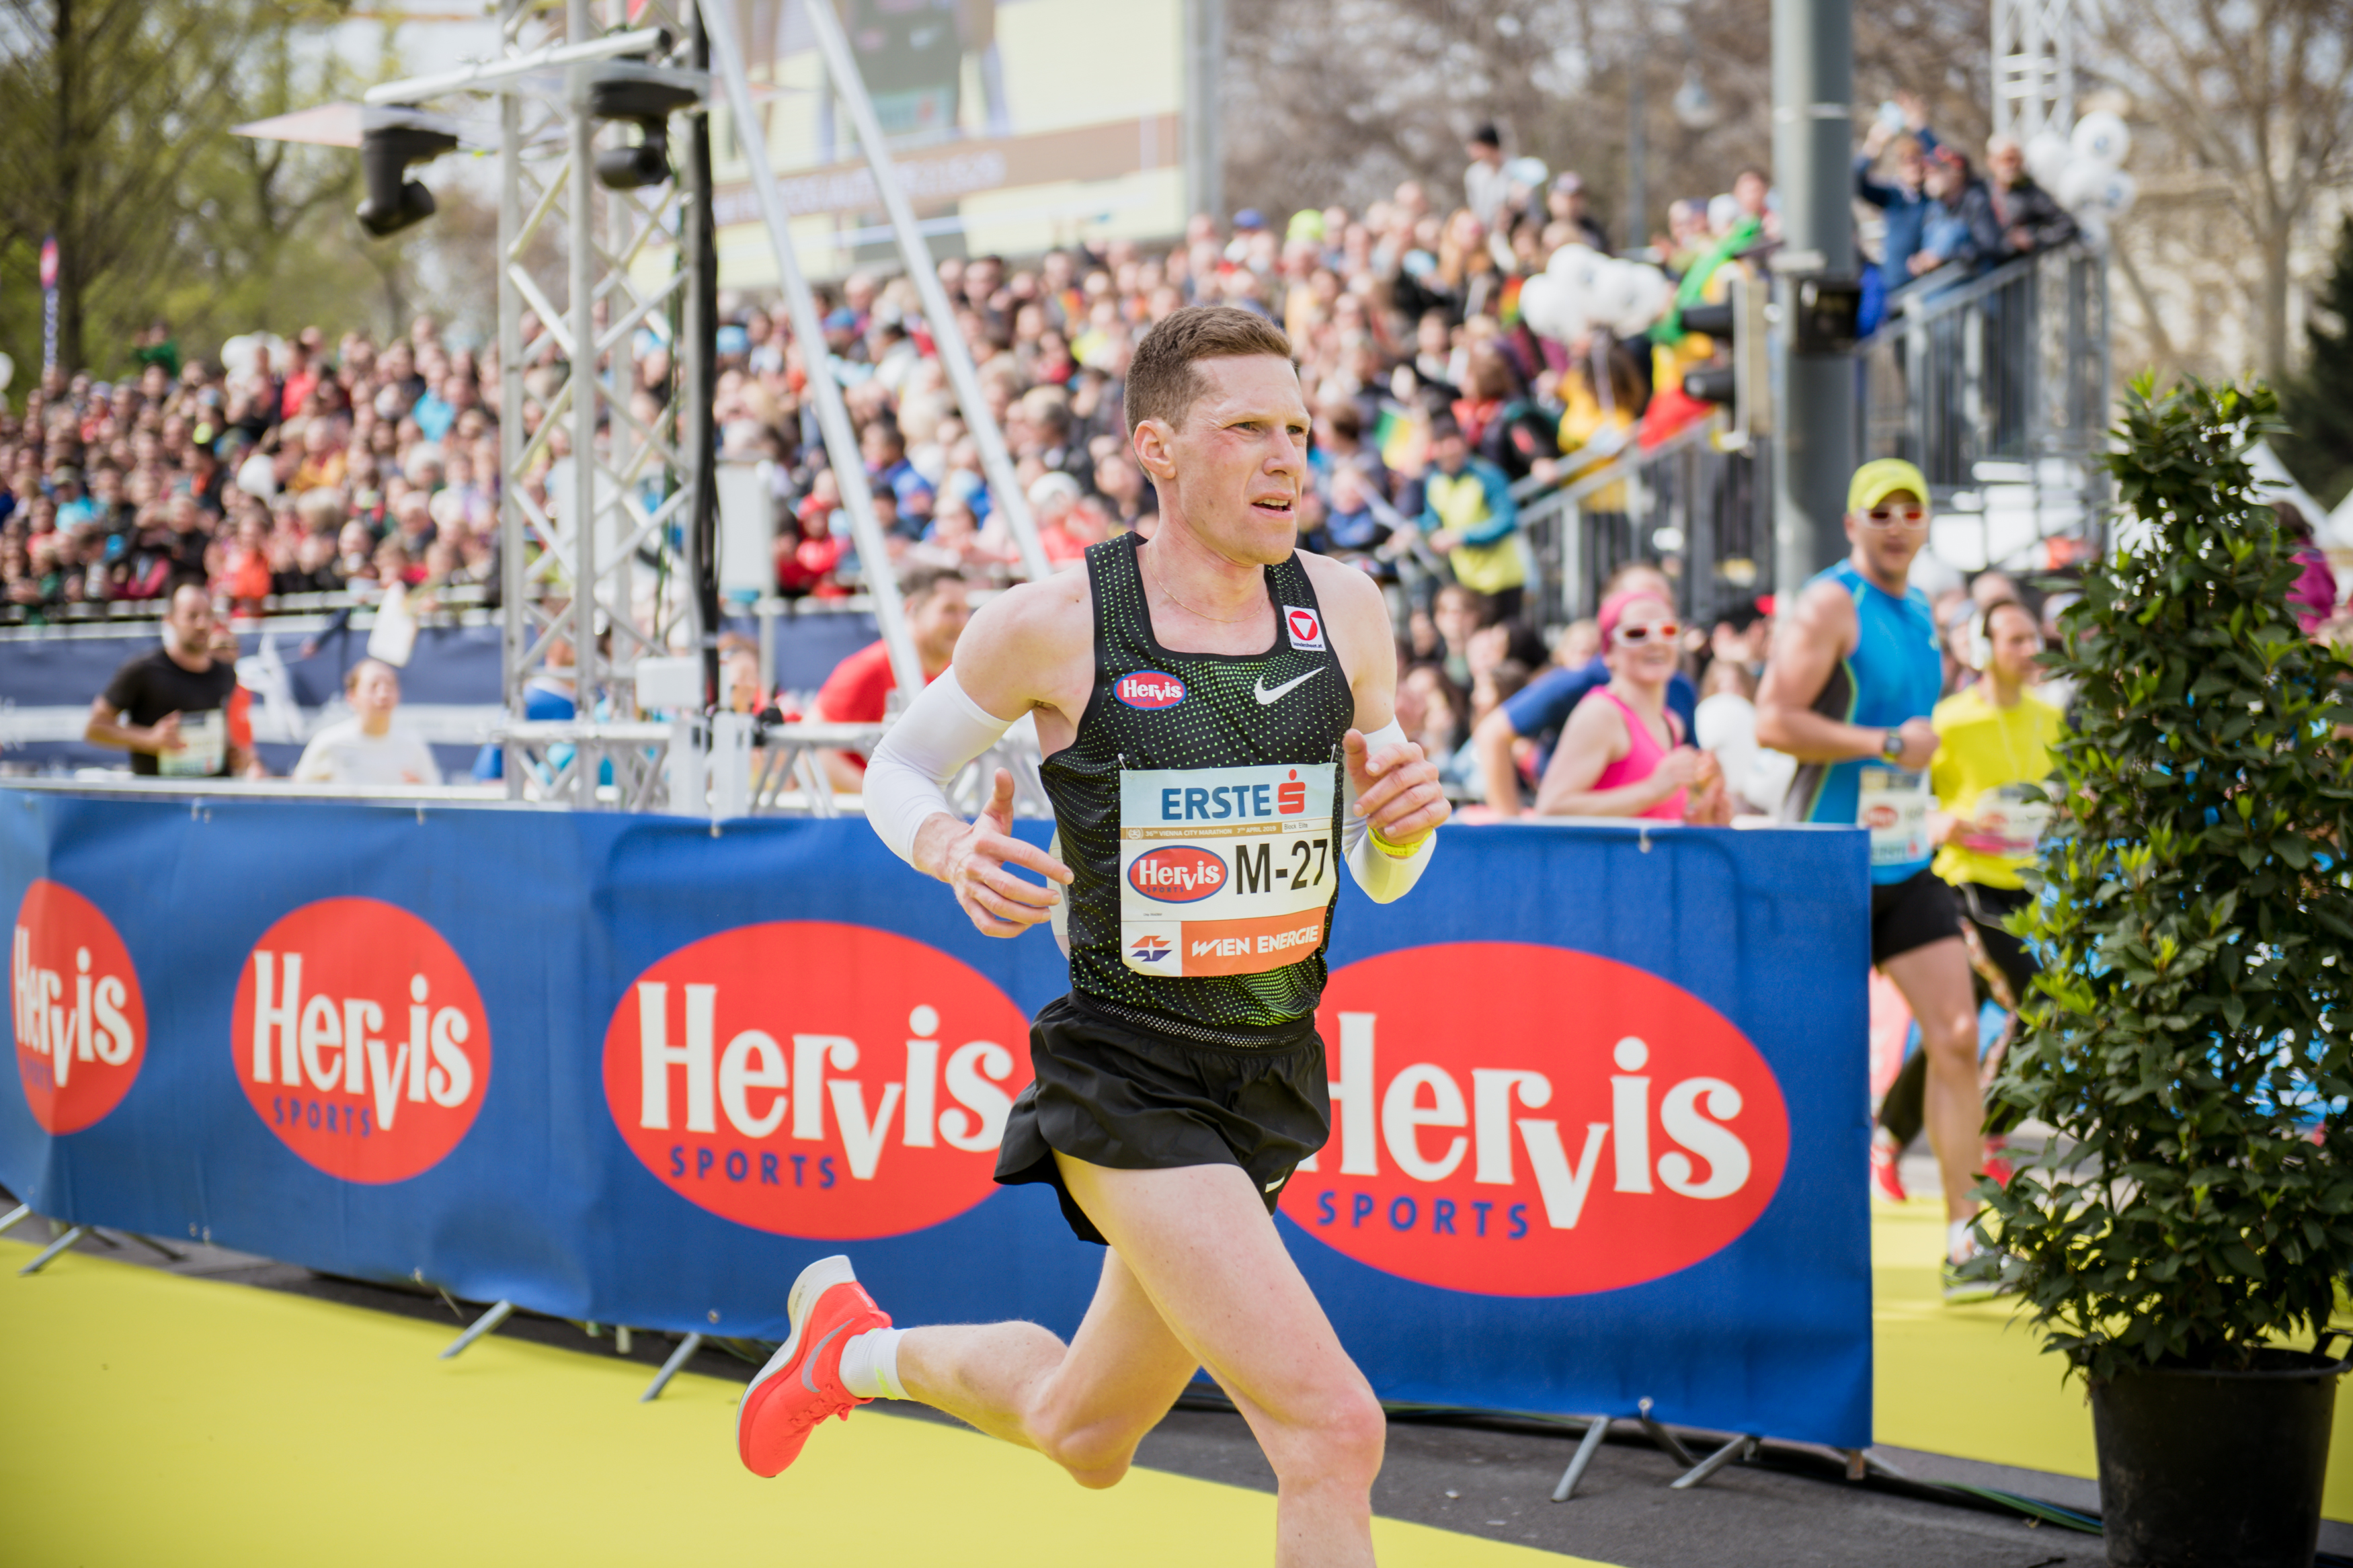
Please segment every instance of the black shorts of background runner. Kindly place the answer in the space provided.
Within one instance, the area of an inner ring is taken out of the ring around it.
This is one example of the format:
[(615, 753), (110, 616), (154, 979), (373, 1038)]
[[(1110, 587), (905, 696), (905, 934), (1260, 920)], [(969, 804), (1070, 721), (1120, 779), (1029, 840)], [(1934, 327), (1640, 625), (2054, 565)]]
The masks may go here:
[(1074, 994), (1050, 1002), (1033, 1023), (1030, 1043), (1034, 1080), (1018, 1098), (1007, 1121), (994, 1179), (1001, 1184), (1050, 1184), (1074, 1235), (1087, 1243), (1108, 1244), (1066, 1188), (1053, 1155), (1056, 1151), (1094, 1165), (1121, 1170), (1166, 1169), (1210, 1164), (1236, 1164), (1249, 1175), (1271, 1214), (1296, 1164), (1324, 1145), (1329, 1136), (1329, 1087), (1322, 1040), (1305, 1022), (1256, 1047), (1186, 1042), (1117, 1017)]
[(1873, 886), (1871, 895), (1871, 956), (1873, 966), (1883, 966), (1887, 961), (1937, 941), (1958, 938), (1960, 913), (1949, 886), (1925, 868), (1904, 881)]
[[(2002, 927), (2009, 915), (2028, 902), (2028, 892), (1965, 883), (1957, 888), (1964, 918), (1969, 921), (1986, 952), (2004, 978), (2014, 999), (2022, 1003), (2039, 965), (2023, 942)], [(1883, 1099), (1878, 1124), (1903, 1146), (1907, 1146), (1921, 1131), (1925, 1118), (1926, 1052), (1915, 1051), (1906, 1061)], [(2012, 1130), (2022, 1116), (2015, 1108), (2000, 1102), (1987, 1106), (1986, 1131), (1998, 1135)], [(1978, 1007), (1994, 998), (1985, 978), (1971, 969)]]

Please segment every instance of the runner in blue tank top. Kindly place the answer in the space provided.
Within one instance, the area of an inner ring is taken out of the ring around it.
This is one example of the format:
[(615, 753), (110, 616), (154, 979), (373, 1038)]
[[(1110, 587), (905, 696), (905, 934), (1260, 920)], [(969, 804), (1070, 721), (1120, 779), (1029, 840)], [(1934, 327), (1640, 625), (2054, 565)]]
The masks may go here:
[(1945, 1295), (1951, 1301), (1978, 1299), (1989, 1290), (1957, 1281), (1954, 1268), (1977, 1248), (1968, 1227), (1978, 1205), (1972, 1191), (1981, 1161), (1983, 1115), (1971, 972), (1953, 895), (1932, 873), (1926, 772), (1938, 744), (1929, 716), (1941, 694), (1941, 664), (1929, 603), (1907, 580), (1912, 563), (1926, 542), (1928, 487), (1923, 474), (1910, 463), (1885, 458), (1862, 465), (1852, 477), (1844, 521), (1852, 554), (1811, 581), (1779, 626), (1757, 701), (1758, 742), (1796, 757), (1801, 765), (1782, 808), (1786, 821), (1854, 823), (1870, 830), (1872, 959), (1900, 989), (1919, 1026), (1927, 1063), (1926, 1124), (1943, 1179), (1949, 1229)]
[[(739, 1454), (762, 1476), (790, 1466), (817, 1424), (875, 1397), (913, 1398), (1047, 1457), (1091, 1489), (1119, 1481), (1140, 1442), (1204, 1365), (1241, 1407), (1277, 1475), (1278, 1563), (1371, 1564), (1370, 1494), (1385, 1443), (1384, 1415), (1278, 1236), (1271, 1215), (1290, 1173), (1329, 1135), (1330, 1080), (1314, 1020), (1341, 868), (1377, 903), (1401, 897), (1422, 873), (1449, 810), (1435, 771), (1394, 718), (1395, 645), (1382, 595), (1363, 573), (1295, 548), (1309, 420), (1287, 339), (1261, 318), (1229, 306), (1175, 310), (1137, 343), (1124, 391), (1133, 451), (1161, 499), (1154, 532), (1096, 544), (1079, 570), (1014, 587), (981, 611), (959, 642), (955, 664), (917, 698), (875, 751), (863, 797), (869, 820), (895, 853), (944, 883), (983, 934), (1013, 938), (1051, 919), (1066, 940), (1072, 991), (1039, 1011), (1029, 1039), (1034, 1079), (1009, 1110), (996, 1180), (1051, 1185), (1075, 1234), (1108, 1247), (1094, 1300), (1070, 1343), (1033, 1322), (896, 1329), (839, 1256), (808, 1265), (786, 1299), (791, 1337), (746, 1391), (739, 1411)], [(943, 786), (1024, 714), (1034, 716), (1059, 840), (1053, 855), (1011, 836), (1011, 775), (998, 769), (992, 804), (970, 824), (951, 811)]]

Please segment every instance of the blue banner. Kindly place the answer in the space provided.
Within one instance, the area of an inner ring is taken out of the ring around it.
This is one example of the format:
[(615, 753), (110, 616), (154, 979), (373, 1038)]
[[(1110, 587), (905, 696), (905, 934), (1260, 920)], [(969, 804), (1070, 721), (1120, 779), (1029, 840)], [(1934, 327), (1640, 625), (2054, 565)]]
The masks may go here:
[[(0, 900), (15, 912), (9, 981), (22, 1092), (0, 1094), (0, 1179), (45, 1215), (167, 1237), (185, 1235), (337, 1273), (415, 1279), (573, 1319), (781, 1339), (785, 1287), (811, 1258), (843, 1249), (901, 1324), (1023, 1316), (1071, 1332), (1093, 1289), (1100, 1254), (1071, 1237), (1046, 1188), (997, 1189), (988, 1178), (1006, 1110), (1029, 1077), (1025, 1020), (1068, 984), (1050, 939), (988, 940), (854, 820), (729, 822), (521, 810), (102, 799), (0, 788)], [(1284, 1189), (1278, 1224), (1346, 1343), (1385, 1399), (1528, 1411), (1630, 1414), (1642, 1397), (1673, 1423), (1855, 1447), (1870, 1442), (1864, 837), (1856, 831), (1514, 826), (1450, 830), (1421, 888), (1387, 909), (1343, 889), (1320, 1025), (1334, 1089), (1334, 1142)]]

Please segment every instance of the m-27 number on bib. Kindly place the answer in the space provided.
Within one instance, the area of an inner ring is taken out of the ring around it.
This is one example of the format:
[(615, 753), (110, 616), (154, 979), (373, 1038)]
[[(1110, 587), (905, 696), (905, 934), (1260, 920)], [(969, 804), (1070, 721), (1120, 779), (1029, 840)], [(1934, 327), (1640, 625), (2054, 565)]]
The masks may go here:
[(1335, 765), (1281, 765), (1131, 771), (1121, 773), (1121, 941), (1124, 965), (1137, 973), (1166, 976), (1255, 973), (1279, 969), (1304, 959), (1320, 945), (1337, 882), (1338, 847), (1334, 831)]

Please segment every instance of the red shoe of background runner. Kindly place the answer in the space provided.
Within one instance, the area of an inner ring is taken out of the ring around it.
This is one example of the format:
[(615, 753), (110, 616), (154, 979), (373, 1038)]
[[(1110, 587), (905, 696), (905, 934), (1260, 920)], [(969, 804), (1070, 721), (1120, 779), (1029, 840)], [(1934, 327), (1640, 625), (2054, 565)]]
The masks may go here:
[(2008, 1158), (2009, 1152), (2005, 1139), (1998, 1135), (1987, 1135), (1983, 1141), (1982, 1173), (1999, 1184), (2007, 1187), (2013, 1174), (2013, 1168)]
[(811, 1263), (796, 1280), (787, 1301), (790, 1336), (748, 1386), (739, 1406), (738, 1453), (746, 1467), (762, 1477), (776, 1477), (795, 1461), (813, 1429), (829, 1415), (846, 1419), (851, 1408), (871, 1401), (851, 1394), (839, 1382), (839, 1365), (843, 1348), (851, 1337), (892, 1323), (856, 1280), (849, 1258), (838, 1255)]
[(1901, 1179), (1899, 1164), (1902, 1151), (1884, 1131), (1875, 1131), (1871, 1144), (1870, 1159), (1873, 1182), (1881, 1195), (1888, 1201), (1898, 1204), (1907, 1202), (1908, 1194)]

